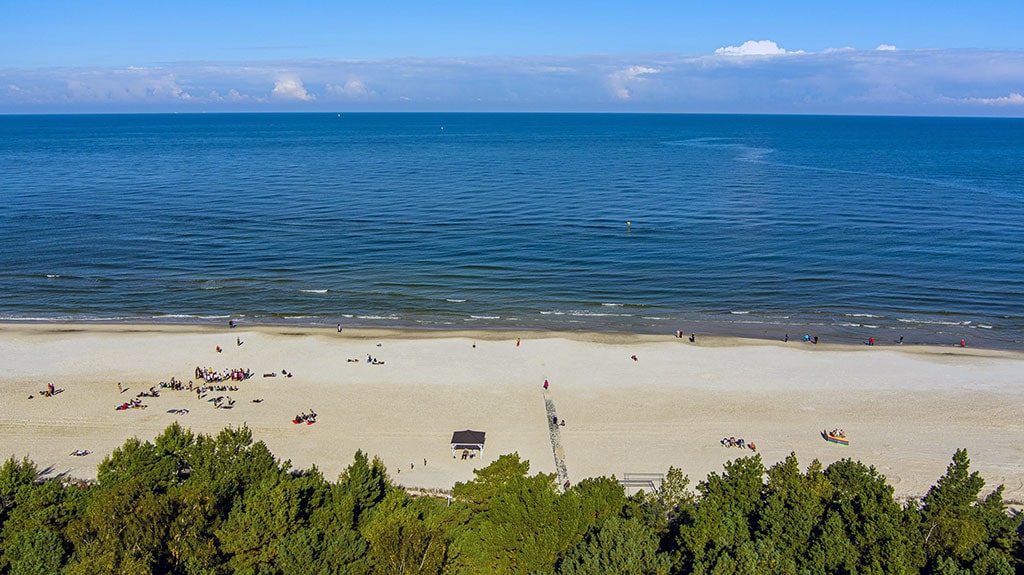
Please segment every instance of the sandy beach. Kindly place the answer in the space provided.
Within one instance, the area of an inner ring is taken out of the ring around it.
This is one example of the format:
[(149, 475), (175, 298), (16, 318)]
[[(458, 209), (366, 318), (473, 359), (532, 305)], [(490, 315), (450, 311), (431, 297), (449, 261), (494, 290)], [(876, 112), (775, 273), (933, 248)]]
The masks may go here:
[[(531, 472), (556, 472), (548, 410), (566, 423), (556, 429), (569, 482), (592, 476), (666, 472), (669, 466), (680, 467), (695, 483), (730, 459), (752, 452), (720, 445), (723, 436), (753, 441), (769, 466), (794, 451), (804, 467), (816, 458), (826, 464), (847, 456), (875, 466), (902, 496), (922, 495), (945, 470), (955, 449), (965, 447), (990, 488), (1005, 483), (1007, 500), (1024, 501), (1023, 353), (1018, 352), (892, 345), (846, 346), (698, 336), (695, 344), (672, 336), (558, 333), (347, 330), (237, 326), (0, 324), (0, 456), (28, 456), (48, 474), (92, 478), (101, 459), (132, 436), (150, 440), (175, 420), (197, 432), (214, 433), (228, 425), (245, 425), (279, 457), (300, 468), (315, 465), (331, 480), (350, 463), (357, 448), (382, 458), (396, 483), (411, 487), (446, 489), (504, 453), (515, 452), (531, 462)], [(232, 391), (214, 392), (201, 399), (193, 392), (162, 389), (159, 397), (140, 397), (146, 408), (119, 411), (114, 408), (162, 382), (194, 380), (196, 366), (218, 370), (241, 368), (255, 374)], [(453, 460), (449, 442), (454, 430), (486, 431), (486, 448), (481, 458)], [(826, 443), (819, 432), (842, 427), (851, 441), (848, 447)], [(318, 417), (315, 425), (295, 425), (291, 418), (314, 409)], [(216, 396), (230, 396), (235, 405), (219, 410), (209, 401)], [(50, 398), (40, 394), (50, 382), (58, 392)], [(90, 450), (87, 456), (70, 456), (74, 450)], [(367, 364), (368, 355), (384, 363)]]

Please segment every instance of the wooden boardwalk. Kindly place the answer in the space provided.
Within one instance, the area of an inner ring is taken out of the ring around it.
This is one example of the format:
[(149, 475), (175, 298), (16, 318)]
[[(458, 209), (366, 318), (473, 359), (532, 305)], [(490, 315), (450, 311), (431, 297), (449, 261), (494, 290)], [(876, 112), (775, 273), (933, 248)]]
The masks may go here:
[(545, 390), (544, 399), (550, 438), (551, 442), (559, 486), (565, 489), (568, 484), (568, 476), (566, 467), (564, 450), (561, 444), (560, 437), (560, 428), (554, 403), (550, 395)]

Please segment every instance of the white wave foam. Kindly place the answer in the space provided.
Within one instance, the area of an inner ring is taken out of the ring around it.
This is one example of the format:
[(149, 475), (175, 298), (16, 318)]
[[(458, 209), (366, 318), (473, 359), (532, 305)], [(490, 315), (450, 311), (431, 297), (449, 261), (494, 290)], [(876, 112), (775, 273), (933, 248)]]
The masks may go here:
[(58, 278), (63, 277), (59, 274), (46, 274), (46, 277), (51, 279), (56, 278)]
[(881, 318), (885, 316), (876, 315), (867, 313), (854, 313), (852, 314), (844, 314), (844, 316), (849, 317), (854, 317), (875, 318)]
[(463, 303), (467, 301), (466, 299), (462, 299), (446, 298), (445, 301), (452, 303)]
[(627, 313), (610, 313), (594, 312), (583, 310), (571, 310), (565, 311), (555, 310), (553, 311), (541, 311), (540, 315), (551, 315), (562, 316), (567, 315), (575, 317), (633, 317), (633, 314)]
[(161, 314), (151, 316), (152, 319), (226, 319), (232, 317), (229, 315), (209, 315), (187, 314)]
[(473, 320), (480, 319), (488, 320), (495, 319), (499, 319), (502, 317), (500, 316), (486, 316), (470, 315), (470, 319), (475, 319)]
[(737, 315), (746, 315), (750, 313), (749, 311), (730, 311), (730, 314)]
[(328, 292), (328, 290), (326, 289), (301, 289), (303, 290), (298, 290), (303, 293), (308, 293), (323, 294)]
[(393, 315), (386, 316), (372, 315), (357, 315), (356, 318), (358, 319), (381, 320), (394, 320), (401, 319), (397, 316)]
[(602, 303), (601, 306), (604, 307), (623, 307), (624, 305), (625, 304), (615, 303)]
[(913, 323), (925, 325), (934, 325), (957, 326), (966, 326), (972, 323), (970, 320), (957, 322), (926, 320), (911, 318), (897, 318), (897, 321), (905, 323)]

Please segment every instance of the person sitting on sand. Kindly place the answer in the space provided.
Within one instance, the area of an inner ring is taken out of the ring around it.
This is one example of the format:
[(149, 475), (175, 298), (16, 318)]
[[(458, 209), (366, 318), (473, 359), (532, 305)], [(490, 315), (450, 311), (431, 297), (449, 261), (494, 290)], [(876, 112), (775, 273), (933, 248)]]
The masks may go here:
[(689, 337), (689, 342), (691, 343), (695, 343), (695, 334), (691, 333), (691, 334)]

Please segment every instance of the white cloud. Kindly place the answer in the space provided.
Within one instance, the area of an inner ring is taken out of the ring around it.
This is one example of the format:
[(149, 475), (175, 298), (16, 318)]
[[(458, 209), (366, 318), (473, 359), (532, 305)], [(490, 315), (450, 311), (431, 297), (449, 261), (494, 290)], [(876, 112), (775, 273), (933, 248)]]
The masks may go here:
[(307, 92), (301, 80), (294, 78), (281, 78), (276, 81), (271, 95), (276, 99), (289, 100), (310, 101), (315, 99), (315, 96)]
[(226, 95), (221, 95), (218, 90), (212, 90), (207, 98), (208, 101), (215, 102), (223, 102), (227, 101), (234, 102), (239, 102), (251, 99), (248, 95), (244, 95), (240, 93), (235, 89), (231, 88)]
[(774, 44), (755, 50), (749, 45), (737, 51), (766, 53), (759, 57), (733, 57), (710, 53), (699, 55), (675, 54), (465, 58), (406, 58), (375, 60), (300, 60), (257, 62), (193, 62), (165, 64), (158, 68), (69, 68), (26, 70), (0, 69), (0, 112), (219, 111), (333, 110), (374, 111), (638, 111), (740, 113), (818, 113), (1024, 116), (1024, 51), (833, 49), (792, 57)]
[(803, 51), (798, 51), (792, 52), (779, 47), (774, 41), (768, 40), (761, 40), (759, 41), (747, 41), (739, 46), (728, 46), (719, 48), (715, 50), (715, 55), (732, 56), (771, 56), (789, 54), (803, 54)]
[(326, 88), (329, 93), (353, 99), (364, 99), (375, 95), (373, 91), (369, 89), (363, 81), (359, 79), (350, 79), (340, 86), (328, 84)]
[(656, 68), (635, 65), (623, 70), (619, 70), (609, 75), (609, 79), (614, 97), (621, 100), (629, 100), (632, 96), (632, 87), (646, 80), (643, 76), (657, 74), (662, 71)]
[(1020, 93), (1012, 93), (1007, 96), (991, 98), (965, 98), (960, 100), (969, 103), (975, 103), (987, 105), (1005, 106), (1006, 105), (1024, 105), (1024, 96)]
[(897, 47), (893, 45), (885, 44), (881, 44), (875, 48), (877, 49), (875, 50), (882, 51), (896, 51)]

